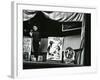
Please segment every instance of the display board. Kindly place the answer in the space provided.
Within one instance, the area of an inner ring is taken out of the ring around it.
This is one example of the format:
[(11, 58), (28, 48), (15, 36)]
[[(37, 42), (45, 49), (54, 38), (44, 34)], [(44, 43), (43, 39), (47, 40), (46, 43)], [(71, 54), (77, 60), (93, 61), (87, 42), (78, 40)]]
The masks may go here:
[(24, 37), (23, 40), (23, 48), (24, 60), (29, 60), (30, 58), (31, 53), (31, 49), (32, 39), (28, 37)]
[(48, 37), (48, 42), (47, 55), (47, 60), (61, 60), (62, 58), (62, 52), (63, 38), (61, 37)]

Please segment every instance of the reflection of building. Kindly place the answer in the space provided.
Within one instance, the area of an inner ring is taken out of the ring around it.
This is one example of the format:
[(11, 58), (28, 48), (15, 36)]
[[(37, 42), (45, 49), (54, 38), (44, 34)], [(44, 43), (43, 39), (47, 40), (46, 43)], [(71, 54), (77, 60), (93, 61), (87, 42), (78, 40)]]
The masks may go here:
[[(26, 36), (30, 37), (29, 34), (30, 30), (31, 30), (33, 25), (35, 24), (39, 26), (39, 30), (41, 37), (41, 43), (39, 49), (40, 53), (39, 51), (38, 57), (39, 55), (40, 57), (40, 61), (44, 62), (46, 62), (46, 58), (47, 50), (49, 44), (48, 43), (48, 37), (63, 37), (62, 53), (62, 58), (60, 62), (63, 63), (63, 52), (64, 52), (66, 48), (70, 47), (73, 48), (73, 49), (77, 55), (77, 56), (74, 57), (77, 58), (77, 62), (76, 60), (75, 64), (82, 65), (90, 65), (90, 41), (89, 43), (90, 35), (90, 14), (82, 13), (62, 12), (58, 12), (50, 11), (52, 12), (44, 11), (32, 11), (24, 10), (27, 11), (23, 13), (24, 15), (23, 27), (24, 29), (24, 36)], [(42, 57), (41, 56), (43, 56), (43, 61), (42, 61)], [(52, 62), (54, 63), (58, 62), (56, 61), (57, 62)], [(87, 27), (84, 26), (86, 25)], [(84, 31), (87, 30), (86, 32)], [(83, 56), (84, 54), (84, 58)], [(80, 59), (78, 58), (80, 57)], [(88, 35), (85, 35), (86, 34)], [(85, 44), (86, 43), (88, 44)], [(79, 54), (79, 57), (78, 56)]]

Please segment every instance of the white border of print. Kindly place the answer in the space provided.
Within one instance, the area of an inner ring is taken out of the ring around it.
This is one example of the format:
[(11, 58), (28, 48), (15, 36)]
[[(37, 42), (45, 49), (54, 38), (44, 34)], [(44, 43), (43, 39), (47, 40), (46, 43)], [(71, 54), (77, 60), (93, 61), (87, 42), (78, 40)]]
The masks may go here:
[[(11, 65), (12, 67), (11, 76), (15, 78), (32, 77), (34, 78), (37, 77), (54, 76), (67, 75), (65, 74), (79, 73), (96, 72), (96, 60), (97, 62), (96, 58), (95, 47), (94, 49), (95, 43), (94, 38), (93, 36), (95, 35), (96, 17), (96, 9), (94, 8), (77, 7), (62, 6), (48, 5), (39, 5), (33, 4), (21, 3), (13, 2), (12, 5), (12, 57), (11, 55), (12, 59), (12, 65)], [(22, 47), (22, 43), (23, 33), (22, 34), (23, 28), (22, 15), (22, 11), (23, 9), (36, 10), (54, 11), (73, 12), (90, 13), (91, 13), (91, 36), (92, 34), (91, 39), (91, 66), (77, 67), (64, 68), (66, 67), (60, 68), (53, 68), (45, 69), (47, 68), (43, 69), (33, 69), (23, 70), (23, 64), (22, 49), (23, 51)]]

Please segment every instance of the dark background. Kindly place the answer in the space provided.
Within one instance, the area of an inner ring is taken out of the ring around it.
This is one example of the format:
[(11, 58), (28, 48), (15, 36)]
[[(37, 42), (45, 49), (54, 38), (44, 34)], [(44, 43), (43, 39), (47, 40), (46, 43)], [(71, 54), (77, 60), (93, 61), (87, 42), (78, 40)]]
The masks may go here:
[(85, 27), (86, 25), (85, 32), (85, 49), (84, 62), (85, 67), (86, 66), (90, 66), (91, 64), (91, 14), (85, 14)]
[[(60, 36), (65, 36), (72, 35), (81, 34), (81, 29), (77, 30), (70, 31), (62, 32), (62, 24), (71, 25), (69, 26), (76, 27), (81, 27), (82, 26), (82, 22), (66, 22), (68, 23), (64, 22), (60, 22), (52, 20), (47, 17), (40, 11), (38, 11), (35, 17), (30, 19), (31, 20), (25, 21), (23, 23), (24, 29), (27, 29), (27, 33), (29, 33), (30, 29), (32, 29), (33, 25), (39, 26), (38, 27), (42, 38), (45, 38), (51, 36), (56, 36), (54, 37), (58, 36), (62, 37)], [(28, 34), (27, 35), (28, 37)]]

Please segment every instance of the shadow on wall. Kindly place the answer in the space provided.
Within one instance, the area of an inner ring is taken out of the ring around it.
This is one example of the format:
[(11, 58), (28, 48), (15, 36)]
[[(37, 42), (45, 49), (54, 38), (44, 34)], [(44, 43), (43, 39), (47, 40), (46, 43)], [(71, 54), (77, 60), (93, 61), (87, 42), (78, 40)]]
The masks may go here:
[(48, 40), (48, 38), (43, 38), (41, 39), (40, 52), (47, 52)]
[(70, 47), (74, 49), (79, 49), (80, 47), (81, 39), (81, 35), (75, 35), (73, 36), (68, 36), (64, 37), (64, 41), (63, 50), (64, 50), (68, 47)]

